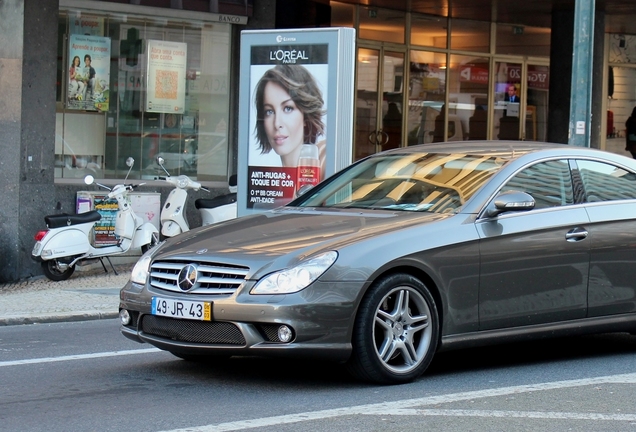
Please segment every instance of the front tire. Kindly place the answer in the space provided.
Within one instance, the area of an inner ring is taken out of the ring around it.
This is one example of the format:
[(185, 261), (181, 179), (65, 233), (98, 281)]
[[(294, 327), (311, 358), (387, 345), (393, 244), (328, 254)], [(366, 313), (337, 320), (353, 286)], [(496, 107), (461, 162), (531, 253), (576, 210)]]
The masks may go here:
[(353, 352), (347, 366), (350, 372), (359, 379), (384, 384), (398, 384), (410, 382), (420, 376), (429, 365), (437, 348), (439, 337), (439, 319), (434, 299), (424, 284), (412, 275), (399, 273), (382, 278), (373, 285), (362, 300), (355, 322), (352, 340)]
[(67, 280), (74, 272), (76, 266), (65, 266), (65, 268), (60, 267), (57, 260), (49, 260), (45, 261), (41, 261), (41, 265), (44, 273), (47, 278), (53, 281), (60, 281)]

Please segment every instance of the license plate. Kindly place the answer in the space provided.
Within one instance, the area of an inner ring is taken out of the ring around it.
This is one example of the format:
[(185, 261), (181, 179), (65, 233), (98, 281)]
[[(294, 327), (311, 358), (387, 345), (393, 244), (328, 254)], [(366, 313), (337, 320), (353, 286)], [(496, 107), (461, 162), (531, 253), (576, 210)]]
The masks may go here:
[(180, 300), (169, 299), (157, 297), (152, 297), (152, 314), (155, 315), (183, 319), (207, 321), (211, 321), (211, 302), (204, 302)]

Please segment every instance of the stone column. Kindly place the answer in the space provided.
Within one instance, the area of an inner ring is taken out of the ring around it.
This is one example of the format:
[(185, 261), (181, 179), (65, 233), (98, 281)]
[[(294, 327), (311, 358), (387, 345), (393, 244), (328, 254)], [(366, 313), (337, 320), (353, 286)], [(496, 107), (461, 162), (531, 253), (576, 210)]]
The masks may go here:
[(58, 0), (8, 0), (0, 2), (0, 25), (3, 29), (3, 36), (0, 40), (0, 195), (2, 199), (0, 207), (0, 282), (12, 281), (41, 273), (39, 267), (31, 260), (30, 255), (34, 243), (33, 236), (38, 229), (44, 228), (43, 215), (55, 212), (54, 169), (55, 102), (56, 88), (58, 9)]

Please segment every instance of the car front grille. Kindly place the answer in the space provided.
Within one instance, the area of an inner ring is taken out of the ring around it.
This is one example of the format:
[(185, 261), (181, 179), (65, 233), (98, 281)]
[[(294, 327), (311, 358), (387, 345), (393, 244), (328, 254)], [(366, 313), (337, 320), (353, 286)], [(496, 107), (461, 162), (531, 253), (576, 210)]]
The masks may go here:
[(150, 283), (153, 287), (164, 290), (179, 292), (185, 292), (178, 285), (180, 272), (185, 267), (189, 265), (195, 265), (197, 273), (197, 280), (193, 287), (186, 292), (196, 294), (233, 294), (244, 280), (249, 270), (247, 267), (216, 263), (200, 262), (195, 262), (180, 260), (176, 261), (158, 261), (153, 263), (151, 267), (150, 278)]
[(237, 346), (246, 344), (245, 338), (239, 329), (235, 324), (227, 322), (210, 322), (176, 319), (151, 315), (143, 315), (141, 322), (141, 331), (146, 334), (165, 338), (181, 342), (185, 342), (211, 344), (221, 344)]

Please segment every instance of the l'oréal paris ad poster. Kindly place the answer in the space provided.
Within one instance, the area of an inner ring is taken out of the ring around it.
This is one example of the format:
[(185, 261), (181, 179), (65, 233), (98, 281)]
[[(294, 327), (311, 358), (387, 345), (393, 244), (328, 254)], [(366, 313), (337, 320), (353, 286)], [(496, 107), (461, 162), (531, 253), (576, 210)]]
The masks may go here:
[(326, 153), (328, 144), (326, 140), (328, 124), (327, 101), (328, 77), (328, 44), (310, 44), (288, 45), (280, 44), (273, 46), (252, 46), (250, 56), (250, 77), (249, 138), (247, 192), (247, 209), (270, 209), (286, 204), (306, 189), (315, 185), (324, 178)]

